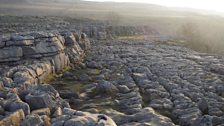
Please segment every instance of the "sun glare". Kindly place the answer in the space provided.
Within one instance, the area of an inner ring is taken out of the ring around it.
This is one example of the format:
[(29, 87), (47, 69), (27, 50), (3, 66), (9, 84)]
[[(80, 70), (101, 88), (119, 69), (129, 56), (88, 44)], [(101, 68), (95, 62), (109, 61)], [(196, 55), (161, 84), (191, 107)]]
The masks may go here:
[(87, 0), (90, 1), (102, 1), (100, 2), (106, 1), (123, 2), (128, 2), (145, 3), (149, 3), (161, 5), (171, 7), (181, 7), (188, 8), (201, 9), (211, 11), (224, 12), (224, 6), (223, 8), (224, 2), (223, 0)]

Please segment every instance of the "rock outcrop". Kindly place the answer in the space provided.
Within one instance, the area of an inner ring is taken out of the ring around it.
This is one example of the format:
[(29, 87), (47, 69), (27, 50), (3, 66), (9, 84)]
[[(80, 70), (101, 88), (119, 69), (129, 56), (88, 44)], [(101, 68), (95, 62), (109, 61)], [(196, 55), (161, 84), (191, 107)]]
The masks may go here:
[(0, 52), (0, 62), (5, 68), (0, 73), (2, 73), (1, 81), (5, 87), (21, 87), (33, 84), (41, 83), (48, 76), (57, 72), (59, 72), (66, 68), (70, 66), (70, 63), (74, 64), (82, 61), (85, 54), (83, 50), (87, 50), (90, 46), (90, 43), (88, 39), (84, 34), (80, 35), (80, 39), (73, 37), (75, 33), (67, 32), (62, 33), (56, 32), (47, 33), (43, 32), (31, 32), (33, 33), (17, 34), (13, 34), (10, 36), (5, 36), (0, 40), (1, 45)]
[(0, 119), (1, 117), (0, 125), (5, 126), (11, 125), (14, 126), (28, 126), (39, 125), (50, 126), (51, 124), (57, 126), (64, 125), (68, 126), (83, 125), (87, 125), (102, 126), (100, 125), (116, 126), (112, 119), (111, 119), (105, 115), (100, 115), (83, 112), (71, 109), (69, 103), (61, 98), (58, 92), (50, 85), (42, 84), (45, 80), (45, 79), (54, 74), (62, 71), (72, 65), (82, 62), (86, 52), (90, 47), (90, 42), (85, 34), (83, 32), (80, 36), (75, 33), (69, 32), (32, 32), (30, 33), (13, 34), (9, 36), (2, 36), (0, 43), (0, 61), (1, 65), (0, 74)]

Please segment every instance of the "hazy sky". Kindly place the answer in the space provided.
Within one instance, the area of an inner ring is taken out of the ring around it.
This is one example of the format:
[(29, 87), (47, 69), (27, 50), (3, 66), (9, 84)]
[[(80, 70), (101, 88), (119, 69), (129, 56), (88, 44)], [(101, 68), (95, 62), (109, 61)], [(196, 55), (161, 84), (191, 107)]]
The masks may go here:
[(220, 12), (224, 12), (224, 0), (87, 0), (90, 1), (106, 1), (123, 2), (133, 2), (146, 3), (150, 3), (162, 5), (172, 7), (185, 7), (199, 9), (204, 9), (214, 11)]

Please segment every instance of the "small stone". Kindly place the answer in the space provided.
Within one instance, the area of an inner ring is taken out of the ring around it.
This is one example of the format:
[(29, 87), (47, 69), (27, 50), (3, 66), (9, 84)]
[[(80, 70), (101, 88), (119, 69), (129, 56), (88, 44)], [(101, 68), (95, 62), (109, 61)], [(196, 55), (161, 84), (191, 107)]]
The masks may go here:
[(80, 81), (87, 81), (91, 80), (89, 76), (86, 74), (82, 74), (79, 78)]
[(118, 88), (121, 93), (126, 93), (130, 92), (130, 89), (125, 85), (119, 85)]
[(75, 115), (76, 114), (76, 110), (75, 110), (68, 108), (64, 108), (62, 111), (63, 115)]
[(200, 99), (198, 103), (198, 107), (203, 114), (208, 114), (208, 103), (206, 99), (202, 98), (203, 99)]
[(113, 85), (113, 84), (108, 81), (103, 81), (105, 80), (102, 81), (101, 80), (98, 84), (96, 88), (98, 92), (103, 93), (114, 93), (118, 92), (118, 91), (117, 87)]

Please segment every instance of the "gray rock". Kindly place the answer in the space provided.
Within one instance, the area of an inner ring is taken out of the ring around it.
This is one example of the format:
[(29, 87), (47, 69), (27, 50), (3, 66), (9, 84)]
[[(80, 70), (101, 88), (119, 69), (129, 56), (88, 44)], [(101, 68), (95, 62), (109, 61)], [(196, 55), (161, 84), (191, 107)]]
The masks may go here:
[(66, 121), (58, 121), (54, 123), (53, 122), (51, 126), (64, 126), (64, 122)]
[(26, 46), (33, 45), (34, 44), (34, 40), (20, 40), (16, 41), (10, 41), (6, 42), (6, 46)]
[(92, 79), (86, 74), (82, 74), (81, 76), (80, 74), (79, 80), (82, 81), (88, 81)]
[(62, 77), (68, 79), (73, 79), (73, 75), (74, 76), (70, 71), (69, 73), (68, 71), (64, 73)]
[(12, 85), (13, 81), (11, 78), (6, 77), (2, 77), (1, 79), (0, 77), (1, 82), (3, 83), (5, 87), (10, 87)]
[(202, 116), (202, 117), (197, 119), (194, 123), (193, 126), (213, 126), (212, 119), (213, 121), (213, 117), (208, 115), (206, 115)]
[(202, 98), (203, 99), (200, 99), (198, 103), (198, 107), (201, 111), (202, 113), (207, 114), (208, 114), (208, 103), (206, 99)]
[(43, 94), (31, 95), (33, 94), (28, 94), (25, 98), (26, 102), (30, 105), (31, 110), (39, 109), (41, 108), (45, 108), (49, 107), (51, 109), (55, 107), (56, 105), (54, 101), (52, 99), (50, 95), (46, 93), (41, 93)]
[[(14, 102), (20, 102), (21, 101), (18, 95), (14, 93), (8, 93), (5, 101), (4, 102), (4, 109), (9, 111), (11, 107), (11, 104)], [(16, 104), (15, 105), (16, 107)]]
[[(9, 61), (14, 61), (14, 59), (19, 58), (23, 56), (23, 52), (21, 47), (6, 47), (0, 50), (0, 62)], [(17, 61), (16, 59), (15, 61)]]
[(98, 68), (98, 66), (96, 62), (94, 61), (89, 62), (87, 63), (87, 67), (90, 68), (94, 69)]
[(59, 93), (61, 97), (61, 98), (65, 99), (78, 98), (79, 98), (79, 95), (76, 93), (72, 91), (68, 90), (60, 90)]
[(38, 92), (36, 91), (46, 93), (55, 98), (59, 97), (59, 94), (57, 90), (55, 90), (53, 86), (48, 84), (41, 84), (37, 85), (33, 85), (28, 87), (28, 92), (31, 93)]
[(105, 76), (102, 74), (97, 76), (96, 75), (95, 80), (102, 81), (100, 80), (105, 80)]
[(65, 37), (65, 45), (68, 46), (72, 46), (76, 44), (76, 39), (73, 35), (72, 33), (67, 33)]
[(14, 112), (21, 109), (23, 110), (25, 115), (29, 115), (30, 113), (30, 108), (28, 104), (24, 102), (20, 101), (16, 101), (16, 102), (11, 103), (9, 109), (10, 112)]
[(12, 34), (11, 37), (12, 42), (13, 41), (17, 41), (28, 40), (34, 40), (34, 37), (28, 35), (26, 36), (21, 36), (16, 34)]
[(69, 108), (65, 108), (62, 110), (62, 114), (65, 115), (75, 115), (77, 111)]
[(57, 125), (61, 124), (62, 121), (63, 123), (71, 118), (71, 116), (69, 115), (62, 115), (54, 118), (52, 118), (51, 123), (53, 125)]
[(118, 88), (121, 93), (126, 93), (130, 92), (130, 89), (125, 85), (119, 85)]
[(5, 47), (5, 42), (1, 41), (1, 37), (0, 39), (0, 48)]
[(108, 94), (113, 93), (119, 92), (118, 91), (117, 87), (113, 85), (113, 84), (108, 81), (103, 81), (105, 80), (101, 81), (100, 81), (97, 86), (96, 88), (98, 92), (103, 93), (110, 93)]
[(36, 115), (30, 115), (26, 116), (26, 117), (21, 124), (21, 126), (39, 126), (44, 124), (44, 123), (40, 116)]

